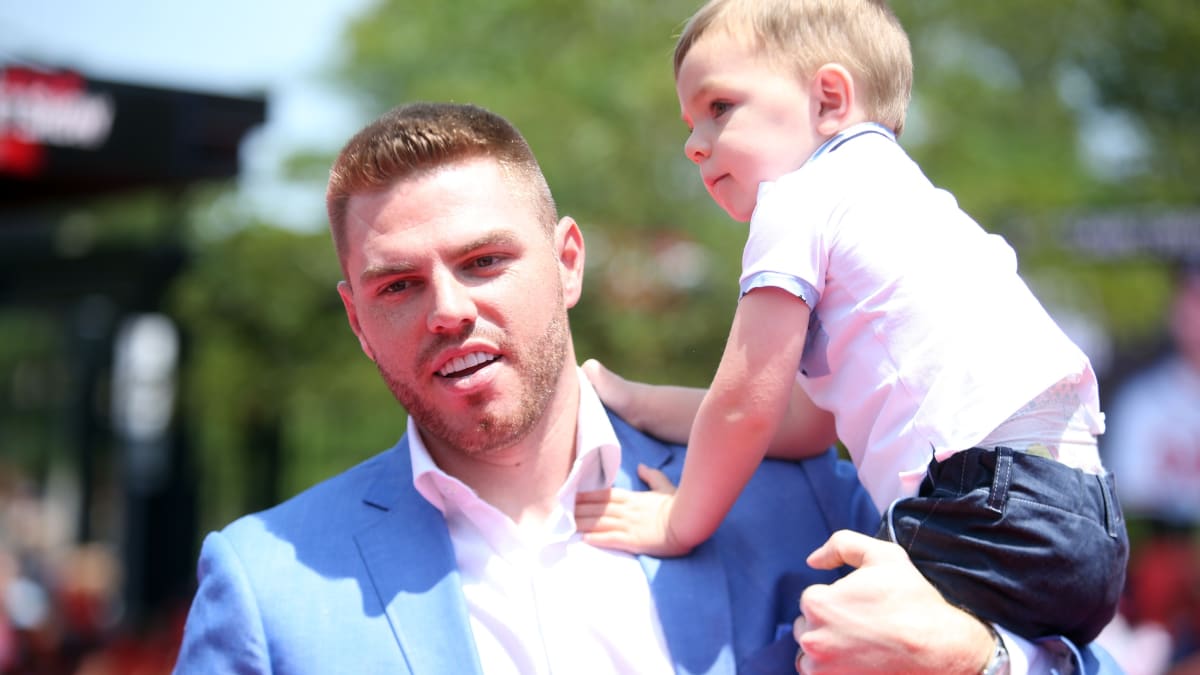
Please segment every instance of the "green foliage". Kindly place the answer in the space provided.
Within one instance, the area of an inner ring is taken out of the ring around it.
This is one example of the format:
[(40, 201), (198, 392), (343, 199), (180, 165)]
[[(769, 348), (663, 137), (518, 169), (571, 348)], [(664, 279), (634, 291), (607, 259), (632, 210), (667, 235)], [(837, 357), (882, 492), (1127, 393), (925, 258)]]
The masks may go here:
[[(715, 366), (736, 292), (734, 282), (745, 227), (730, 222), (711, 204), (681, 148), (686, 136), (672, 84), (672, 42), (694, 2), (539, 2), (508, 0), (484, 3), (384, 2), (353, 26), (345, 77), (369, 98), (368, 108), (380, 111), (404, 101), (426, 99), (477, 103), (506, 115), (523, 131), (542, 163), (561, 210), (579, 219), (588, 240), (590, 257), (586, 297), (571, 317), (580, 357), (599, 356), (621, 370), (648, 378), (704, 384)], [(660, 261), (648, 254), (665, 238), (700, 242), (707, 250), (700, 279), (683, 287), (660, 272)]]
[(382, 385), (348, 327), (335, 287), (341, 275), (327, 234), (300, 234), (258, 225), (209, 244), (186, 277), (174, 289), (172, 306), (186, 327), (190, 352), (186, 396), (186, 418), (192, 421), (196, 445), (200, 449), (206, 525), (216, 526), (247, 510), (291, 494), (390, 445), (403, 432), (403, 414)]
[(671, 78), (671, 37), (691, 8), (691, 2), (532, 2), (528, 0), (500, 0), (484, 3), (449, 3), (425, 0), (413, 2), (384, 2), (352, 27), (346, 77), (371, 100), (369, 107), (379, 112), (403, 101), (426, 99), (477, 103), (506, 115), (525, 133), (542, 162), (558, 200), (570, 211), (623, 228), (659, 228), (684, 223), (706, 210), (700, 199), (704, 191), (691, 180), (682, 191), (678, 173), (693, 174), (681, 152), (686, 129), (679, 118)]
[(45, 472), (51, 459), (65, 455), (68, 439), (57, 408), (69, 400), (68, 375), (70, 364), (62, 358), (67, 346), (63, 344), (65, 335), (57, 323), (60, 318), (55, 313), (37, 309), (5, 309), (0, 312), (0, 373), (8, 386), (0, 390), (0, 459), (0, 480), (4, 479), (8, 465), (25, 467), (26, 471), (39, 477)]
[[(562, 211), (579, 219), (588, 242), (588, 277), (583, 300), (571, 315), (579, 357), (598, 356), (625, 375), (653, 381), (706, 384), (720, 355), (736, 296), (735, 283), (745, 231), (711, 204), (681, 148), (687, 132), (679, 117), (670, 68), (674, 37), (699, 0), (490, 0), (486, 2), (382, 0), (351, 26), (337, 77), (374, 114), (406, 101), (429, 99), (479, 103), (508, 117), (524, 132), (541, 161)], [(1081, 259), (1063, 236), (1064, 223), (1076, 215), (1102, 209), (1196, 207), (1200, 133), (1194, 130), (1200, 107), (1193, 47), (1200, 38), (1200, 5), (1169, 0), (974, 3), (939, 0), (898, 0), (894, 3), (912, 38), (917, 75), (911, 119), (902, 141), (935, 182), (949, 189), (987, 229), (1003, 233), (1019, 247), (1025, 274), (1052, 306), (1088, 315), (1125, 345), (1153, 339), (1161, 325), (1165, 283), (1161, 266), (1143, 256), (1118, 261)], [(187, 392), (207, 485), (205, 519), (210, 526), (242, 511), (270, 481), (256, 465), (255, 427), (278, 424), (281, 477), (273, 491), (286, 495), (391, 444), (403, 430), (403, 412), (388, 394), (348, 330), (333, 288), (339, 274), (328, 239), (236, 223), (220, 236), (197, 240), (197, 263), (173, 298), (194, 346)], [(320, 176), (331, 158), (304, 151), (290, 165), (297, 175)], [(1112, 149), (1114, 128), (1133, 139)]]

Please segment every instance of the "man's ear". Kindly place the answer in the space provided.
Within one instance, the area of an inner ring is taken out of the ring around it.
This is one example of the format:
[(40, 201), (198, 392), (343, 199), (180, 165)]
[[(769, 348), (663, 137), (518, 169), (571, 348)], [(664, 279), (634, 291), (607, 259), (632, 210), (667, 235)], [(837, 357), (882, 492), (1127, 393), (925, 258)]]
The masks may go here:
[(572, 217), (564, 216), (556, 225), (554, 242), (558, 260), (565, 304), (568, 309), (574, 307), (581, 296), (585, 261), (585, 248), (581, 230)]
[(338, 282), (337, 289), (343, 303), (347, 316), (348, 321), (351, 328), (358, 340), (361, 348), (368, 358), (374, 361), (374, 357), (367, 341), (366, 341), (359, 322), (353, 296), (353, 291), (349, 283), (343, 280)]
[(818, 133), (823, 136), (831, 136), (853, 123), (860, 121), (856, 119), (858, 102), (853, 77), (844, 66), (834, 63), (827, 63), (818, 69), (812, 80), (812, 93), (813, 107), (816, 114), (814, 120)]

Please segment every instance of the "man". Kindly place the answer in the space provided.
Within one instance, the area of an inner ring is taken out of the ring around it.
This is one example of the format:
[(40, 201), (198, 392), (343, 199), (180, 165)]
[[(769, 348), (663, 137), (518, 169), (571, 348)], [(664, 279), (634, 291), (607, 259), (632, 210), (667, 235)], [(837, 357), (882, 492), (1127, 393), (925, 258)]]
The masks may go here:
[[(810, 569), (801, 561), (836, 529), (874, 530), (878, 519), (849, 467), (830, 453), (803, 463), (765, 463), (714, 537), (686, 558), (659, 560), (589, 547), (576, 535), (572, 513), (576, 491), (608, 487), (669, 489), (682, 467), (682, 448), (658, 443), (606, 413), (576, 364), (566, 313), (580, 298), (585, 255), (582, 231), (570, 217), (559, 218), (544, 178), (525, 141), (505, 120), (476, 107), (444, 104), (416, 104), (392, 110), (351, 139), (334, 164), (327, 197), (332, 233), (346, 280), (338, 285), (353, 333), (409, 416), (408, 431), (395, 447), (263, 513), (247, 516), (206, 538), (199, 565), (199, 582), (176, 672), (307, 673), (676, 673), (785, 672), (793, 669), (797, 646), (790, 636), (803, 589), (836, 580), (835, 571)], [(970, 636), (928, 663), (942, 672), (977, 672), (993, 642), (983, 626), (934, 595), (915, 610), (946, 634)], [(839, 624), (817, 601), (812, 610), (830, 635)], [(853, 556), (854, 540), (825, 564)], [(821, 585), (827, 600), (846, 587)]]
[(1172, 638), (1171, 663), (1178, 667), (1189, 658), (1200, 666), (1200, 554), (1194, 542), (1200, 531), (1200, 416), (1195, 412), (1200, 409), (1200, 252), (1175, 259), (1171, 266), (1171, 294), (1167, 311), (1168, 351), (1159, 358), (1131, 375), (1116, 392), (1108, 417), (1108, 433), (1101, 440), (1106, 462), (1120, 478), (1118, 489), (1121, 501), (1131, 520), (1140, 521), (1138, 546), (1132, 551), (1125, 613), (1134, 623), (1163, 626)]

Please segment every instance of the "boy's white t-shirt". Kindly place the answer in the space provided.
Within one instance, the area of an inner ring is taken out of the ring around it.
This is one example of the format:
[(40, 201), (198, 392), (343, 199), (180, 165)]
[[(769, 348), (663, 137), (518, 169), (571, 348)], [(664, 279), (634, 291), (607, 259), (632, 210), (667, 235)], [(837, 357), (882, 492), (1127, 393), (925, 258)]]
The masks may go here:
[(915, 494), (930, 461), (975, 446), (1017, 410), (1055, 383), (1074, 377), (1095, 434), (1103, 433), (1095, 376), (1085, 355), (1059, 328), (1018, 275), (1015, 252), (1000, 236), (989, 234), (960, 209), (952, 195), (934, 186), (897, 143), (876, 125), (858, 125), (834, 140), (852, 139), (828, 152), (828, 143), (800, 169), (761, 185), (743, 257), (742, 294), (761, 286), (781, 287), (803, 298), (813, 310), (798, 379), (815, 404), (835, 414), (838, 435), (849, 451), (864, 485), (882, 512), (896, 498)]

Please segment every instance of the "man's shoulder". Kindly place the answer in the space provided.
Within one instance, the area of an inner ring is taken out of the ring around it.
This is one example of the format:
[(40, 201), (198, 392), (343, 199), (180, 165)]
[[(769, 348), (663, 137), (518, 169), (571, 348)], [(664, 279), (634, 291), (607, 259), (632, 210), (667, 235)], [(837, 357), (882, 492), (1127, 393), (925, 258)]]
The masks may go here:
[[(826, 534), (838, 529), (852, 529), (872, 533), (878, 524), (878, 513), (858, 478), (854, 466), (831, 448), (819, 455), (799, 461), (764, 459), (739, 497), (728, 522), (735, 526), (751, 524), (759, 526), (766, 521), (784, 520), (810, 523)], [(644, 463), (659, 469), (678, 484), (687, 450), (684, 446), (662, 442), (632, 427), (615, 415), (610, 415), (622, 447), (624, 471), (634, 476), (637, 463)], [(804, 519), (797, 518), (797, 514), (804, 514)]]
[(404, 442), (403, 438), (397, 446), (379, 453), (342, 472), (309, 487), (282, 502), (267, 509), (242, 516), (223, 528), (222, 533), (232, 541), (237, 542), (250, 538), (258, 539), (265, 529), (280, 535), (282, 539), (292, 541), (301, 538), (319, 537), (325, 534), (346, 531), (371, 513), (365, 504), (377, 483), (395, 473), (402, 463), (398, 462)]

